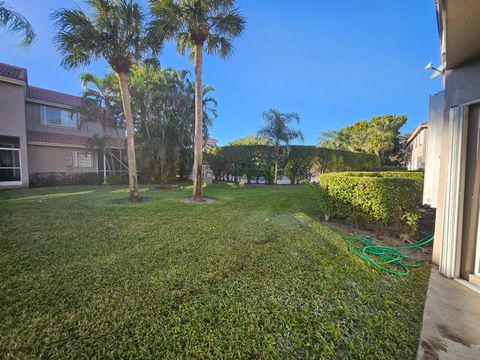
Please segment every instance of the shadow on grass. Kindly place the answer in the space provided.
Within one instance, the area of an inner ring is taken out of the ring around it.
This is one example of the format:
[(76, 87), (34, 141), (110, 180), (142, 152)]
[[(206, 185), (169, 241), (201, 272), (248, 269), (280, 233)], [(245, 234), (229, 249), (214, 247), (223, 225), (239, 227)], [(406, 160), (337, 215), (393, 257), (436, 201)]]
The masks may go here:
[(131, 200), (127, 197), (125, 198), (123, 198), (115, 199), (111, 201), (112, 203), (117, 205), (134, 204), (138, 204), (148, 202), (152, 200), (152, 198), (150, 197), (140, 197), (138, 201), (137, 202), (129, 201)]

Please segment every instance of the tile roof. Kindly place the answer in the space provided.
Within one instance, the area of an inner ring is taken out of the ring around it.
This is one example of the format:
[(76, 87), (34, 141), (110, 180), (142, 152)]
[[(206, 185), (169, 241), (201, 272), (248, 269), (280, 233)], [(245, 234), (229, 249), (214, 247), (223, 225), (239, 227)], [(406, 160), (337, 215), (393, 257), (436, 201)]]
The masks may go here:
[(78, 107), (81, 103), (81, 97), (63, 93), (45, 89), (28, 85), (28, 78), (27, 69), (3, 63), (0, 63), (0, 76), (16, 80), (24, 81), (27, 85), (27, 91), (26, 98), (32, 100), (37, 100), (70, 107)]
[[(50, 143), (57, 144), (76, 145), (85, 146), (89, 138), (88, 136), (75, 135), (56, 133), (40, 131), (27, 131), (27, 141), (32, 142)], [(108, 147), (119, 148), (125, 148), (125, 139), (121, 138), (108, 138), (107, 143)]]
[(24, 68), (18, 67), (3, 63), (0, 63), (0, 76), (1, 76), (13, 79), (27, 82), (27, 70)]
[(36, 87), (28, 86), (27, 93), (27, 99), (34, 100), (38, 100), (50, 103), (72, 107), (76, 107), (81, 105), (81, 97), (54, 91)]

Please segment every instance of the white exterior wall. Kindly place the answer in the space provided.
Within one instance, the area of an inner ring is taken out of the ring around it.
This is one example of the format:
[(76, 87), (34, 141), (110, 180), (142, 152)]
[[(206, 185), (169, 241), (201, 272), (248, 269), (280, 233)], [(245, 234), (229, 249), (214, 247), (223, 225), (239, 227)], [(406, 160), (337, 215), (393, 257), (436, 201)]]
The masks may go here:
[(430, 97), (429, 123), (428, 128), (428, 140), (426, 145), (425, 168), (423, 203), (437, 209), (437, 202), (439, 185), (441, 156), (442, 148), (442, 134), (444, 123), (445, 101), (445, 93), (442, 91)]

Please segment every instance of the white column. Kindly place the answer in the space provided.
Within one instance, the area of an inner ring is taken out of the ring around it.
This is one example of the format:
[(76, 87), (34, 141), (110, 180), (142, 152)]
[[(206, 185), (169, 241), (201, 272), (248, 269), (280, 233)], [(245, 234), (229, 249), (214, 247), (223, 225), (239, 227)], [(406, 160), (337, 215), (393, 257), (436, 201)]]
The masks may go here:
[(107, 184), (106, 171), (106, 158), (105, 151), (103, 151), (103, 172), (104, 180), (103, 184), (105, 185)]

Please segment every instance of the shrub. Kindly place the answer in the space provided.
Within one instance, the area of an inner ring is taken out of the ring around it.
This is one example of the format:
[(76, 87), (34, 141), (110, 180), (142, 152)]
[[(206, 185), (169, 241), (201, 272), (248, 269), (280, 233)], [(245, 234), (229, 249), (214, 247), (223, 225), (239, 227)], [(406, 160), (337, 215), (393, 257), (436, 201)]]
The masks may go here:
[[(108, 185), (128, 185), (128, 173), (124, 172), (120, 172), (116, 173), (108, 172), (106, 180)], [(139, 178), (139, 183), (140, 181), (140, 176)]]
[(344, 217), (356, 220), (357, 222), (382, 225), (391, 225), (399, 222), (407, 232), (414, 234), (419, 217), (419, 210), (422, 200), (423, 174), (419, 173), (401, 172), (344, 172), (321, 175), (319, 181), (323, 194), (324, 208), (327, 215)]
[(375, 168), (372, 170), (377, 171), (386, 171), (390, 172), (392, 171), (407, 172), (408, 170), (409, 169), (405, 166), (404, 166), (385, 165), (378, 168)]
[(48, 187), (55, 186), (78, 185), (99, 185), (103, 183), (103, 174), (90, 172), (82, 173), (70, 173), (52, 172), (47, 173), (35, 173), (31, 174), (29, 179), (30, 187)]
[[(352, 152), (342, 150), (321, 148), (313, 146), (289, 146), (281, 149), (279, 167), (280, 165), (280, 174), (288, 177), (293, 184), (306, 180), (321, 173), (340, 171), (367, 171), (379, 166), (380, 161), (377, 155), (371, 154)], [(217, 148), (205, 152), (205, 162), (210, 165), (216, 180), (236, 180), (244, 175), (249, 181), (260, 178), (265, 179), (267, 183), (273, 181), (273, 169), (275, 157), (274, 147), (267, 145), (236, 145)]]

